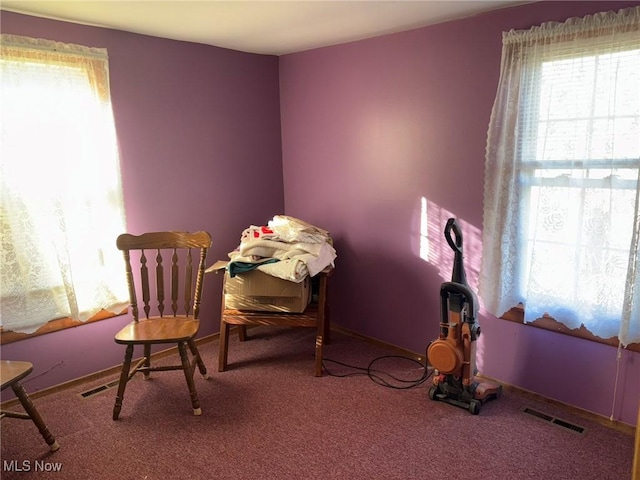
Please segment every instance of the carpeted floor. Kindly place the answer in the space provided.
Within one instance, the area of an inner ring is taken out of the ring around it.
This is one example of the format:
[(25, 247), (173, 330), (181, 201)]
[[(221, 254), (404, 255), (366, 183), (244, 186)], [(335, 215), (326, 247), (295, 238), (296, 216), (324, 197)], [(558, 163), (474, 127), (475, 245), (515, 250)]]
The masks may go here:
[[(111, 421), (115, 387), (85, 399), (79, 393), (118, 378), (113, 376), (34, 400), (62, 448), (51, 454), (32, 423), (8, 418), (2, 421), (2, 480), (47, 478), (91, 480), (166, 479), (400, 479), (509, 480), (530, 479), (561, 480), (621, 480), (631, 478), (634, 436), (595, 422), (566, 407), (539, 400), (517, 391), (506, 390), (499, 399), (486, 402), (479, 415), (472, 415), (466, 410), (427, 399), (429, 381), (413, 388), (391, 389), (339, 363), (326, 362), (329, 371), (337, 376), (313, 377), (313, 330), (259, 327), (250, 331), (251, 340), (240, 344), (232, 334), (228, 372), (217, 373), (217, 339), (200, 347), (212, 378), (205, 380), (195, 374), (203, 415), (193, 416), (182, 372), (156, 373), (151, 381), (137, 379), (129, 384), (119, 421)], [(365, 368), (373, 359), (394, 353), (354, 337), (333, 332), (332, 343), (325, 348), (325, 358)], [(422, 366), (408, 359), (382, 358), (372, 367), (406, 381), (421, 378)], [(522, 412), (527, 407), (585, 428), (582, 435)], [(385, 375), (396, 386), (408, 385)]]

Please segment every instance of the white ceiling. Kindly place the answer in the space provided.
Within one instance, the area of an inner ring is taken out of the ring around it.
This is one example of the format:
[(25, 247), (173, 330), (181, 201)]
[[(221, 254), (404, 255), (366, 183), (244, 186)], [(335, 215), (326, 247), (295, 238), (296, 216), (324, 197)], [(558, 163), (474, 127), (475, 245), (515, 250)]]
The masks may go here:
[(127, 1), (119, 0), (74, 0), (60, 1), (0, 0), (0, 8), (4, 10), (173, 39), (194, 42), (254, 53), (280, 55), (402, 31), (469, 16), (495, 9), (529, 2), (501, 0), (493, 1), (476, 0), (470, 1), (450, 0), (446, 1), (424, 0), (371, 1), (365, 0), (335, 1), (304, 0), (292, 1), (228, 1), (210, 0), (182, 1), (148, 0)]

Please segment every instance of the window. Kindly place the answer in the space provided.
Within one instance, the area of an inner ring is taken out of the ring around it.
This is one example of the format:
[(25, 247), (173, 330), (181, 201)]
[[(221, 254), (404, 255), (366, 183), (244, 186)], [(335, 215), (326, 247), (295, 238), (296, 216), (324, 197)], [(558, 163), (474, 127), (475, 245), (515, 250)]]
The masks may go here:
[(487, 147), (483, 244), (483, 265), (479, 291), (488, 309), (498, 316), (519, 304), (523, 305), (526, 323), (548, 315), (571, 329), (584, 328), (594, 335), (606, 339), (616, 336), (623, 345), (640, 342), (640, 293), (638, 243), (640, 239), (639, 199), (640, 151), (640, 7), (569, 20), (563, 24), (548, 23), (524, 32), (513, 31), (504, 34), (501, 78), (489, 130)]
[(107, 56), (105, 50), (2, 34), (0, 65), (0, 100), (2, 104), (0, 181), (1, 189), (0, 223), (2, 253), (1, 288), (1, 322), (3, 331), (31, 332), (53, 319), (67, 317), (84, 322), (102, 310), (119, 313), (126, 307), (127, 295), (123, 261), (115, 246), (116, 236), (125, 230), (117, 144), (109, 93)]

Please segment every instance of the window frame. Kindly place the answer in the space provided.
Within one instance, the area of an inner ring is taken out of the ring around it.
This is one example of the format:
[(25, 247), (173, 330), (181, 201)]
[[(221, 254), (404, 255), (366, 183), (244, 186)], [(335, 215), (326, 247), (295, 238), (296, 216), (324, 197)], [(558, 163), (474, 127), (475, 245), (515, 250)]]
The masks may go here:
[[(2, 61), (32, 64), (40, 69), (39, 65), (67, 69), (71, 72), (81, 71), (81, 77), (86, 77), (97, 100), (104, 104), (108, 103), (110, 117), (113, 113), (109, 84), (109, 67), (107, 50), (103, 48), (91, 47), (9, 34), (2, 34), (3, 46)], [(68, 315), (67, 311), (50, 312), (41, 316), (42, 321), (33, 333), (20, 332), (20, 326), (0, 326), (0, 344), (2, 345), (42, 335), (122, 315), (128, 313), (128, 307), (123, 308), (125, 296), (122, 302), (108, 304), (97, 301), (86, 302), (80, 307), (78, 317), (83, 320), (67, 317), (55, 317), (59, 315)], [(92, 232), (96, 233), (100, 231), (109, 232), (101, 222)], [(119, 208), (123, 223), (125, 218), (124, 205), (121, 199)], [(115, 119), (112, 118), (108, 128), (113, 128), (115, 135)], [(120, 178), (118, 178), (119, 195), (122, 196), (122, 187)], [(113, 148), (117, 151), (117, 136)], [(92, 307), (86, 308), (87, 303), (93, 303)], [(121, 177), (118, 164), (117, 176)], [(110, 232), (105, 241), (112, 236)], [(47, 317), (54, 317), (47, 322)], [(113, 242), (115, 252), (115, 236)], [(31, 293), (38, 290), (30, 289)], [(70, 315), (74, 315), (73, 308)], [(128, 303), (128, 294), (125, 299)], [(124, 270), (122, 277), (124, 283)], [(112, 307), (111, 311), (105, 310)]]
[[(534, 102), (526, 102), (527, 105), (534, 105), (535, 111), (520, 111), (518, 117), (519, 126), (517, 152), (517, 160), (519, 165), (518, 184), (519, 205), (518, 228), (526, 228), (531, 187), (536, 186), (551, 186), (555, 183), (570, 182), (579, 189), (594, 188), (607, 182), (616, 182), (619, 186), (615, 189), (629, 189), (628, 181), (614, 178), (593, 179), (585, 178), (580, 179), (546, 178), (536, 177), (535, 172), (541, 169), (585, 169), (602, 167), (611, 168), (631, 168), (640, 171), (640, 157), (629, 159), (623, 158), (561, 161), (555, 160), (535, 160), (535, 154), (540, 108), (540, 89), (543, 64), (548, 61), (560, 60), (568, 54), (560, 53), (542, 56), (535, 65), (528, 64), (529, 71), (523, 75), (534, 88), (528, 88), (525, 94), (535, 96), (538, 100)], [(531, 322), (525, 323), (524, 305), (520, 303), (501, 315), (500, 319), (531, 326), (616, 347), (620, 344), (618, 337), (603, 338), (591, 333), (583, 323), (579, 328), (571, 329), (548, 314)], [(525, 244), (521, 254), (518, 258), (518, 270), (522, 271), (527, 263), (527, 248)], [(631, 343), (625, 348), (640, 353), (640, 343)], [(536, 123), (535, 134), (525, 135), (526, 129), (530, 129), (532, 123)], [(597, 56), (603, 53), (605, 49), (596, 47), (590, 55)], [(522, 294), (521, 275), (518, 290)], [(640, 184), (636, 184), (635, 191), (640, 190)], [(590, 116), (589, 122), (593, 121), (594, 116)]]

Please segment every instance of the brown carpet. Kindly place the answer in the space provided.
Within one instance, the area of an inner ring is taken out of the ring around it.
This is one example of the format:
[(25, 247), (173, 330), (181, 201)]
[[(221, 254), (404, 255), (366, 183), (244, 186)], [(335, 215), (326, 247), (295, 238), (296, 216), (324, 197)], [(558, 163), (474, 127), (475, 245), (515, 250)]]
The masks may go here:
[[(506, 390), (499, 399), (487, 402), (476, 416), (461, 408), (427, 399), (428, 382), (409, 389), (386, 388), (365, 375), (313, 377), (313, 333), (311, 329), (260, 328), (251, 330), (251, 341), (240, 344), (232, 334), (228, 372), (217, 373), (217, 340), (200, 347), (212, 377), (206, 381), (196, 374), (196, 383), (203, 411), (200, 417), (193, 416), (182, 372), (156, 373), (151, 381), (135, 380), (129, 384), (119, 422), (111, 420), (115, 388), (82, 400), (79, 393), (117, 378), (111, 377), (34, 400), (60, 445), (59, 451), (51, 454), (32, 423), (8, 418), (2, 421), (2, 479), (121, 479), (445, 479), (468, 480), (537, 479), (560, 480), (618, 480), (631, 478), (634, 436), (597, 423), (569, 408), (539, 401), (518, 391)], [(334, 331), (331, 344), (326, 347), (325, 357), (365, 368), (372, 359), (394, 352)], [(405, 380), (417, 379), (423, 374), (419, 365), (409, 360), (389, 358), (375, 362), (374, 368)], [(522, 412), (526, 406), (586, 428), (582, 435)], [(337, 376), (356, 372), (337, 363), (326, 362), (328, 369)], [(407, 385), (385, 376), (388, 381), (399, 386)]]

